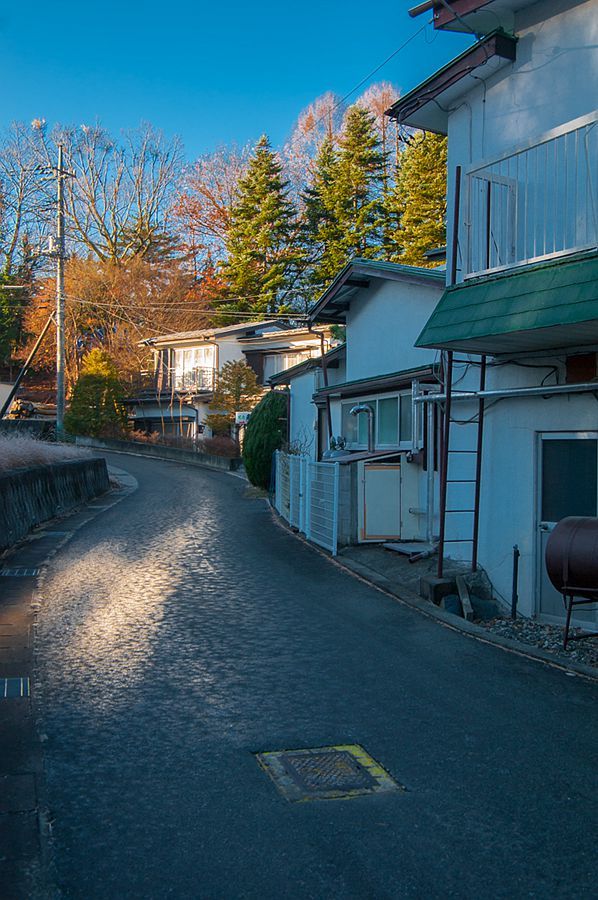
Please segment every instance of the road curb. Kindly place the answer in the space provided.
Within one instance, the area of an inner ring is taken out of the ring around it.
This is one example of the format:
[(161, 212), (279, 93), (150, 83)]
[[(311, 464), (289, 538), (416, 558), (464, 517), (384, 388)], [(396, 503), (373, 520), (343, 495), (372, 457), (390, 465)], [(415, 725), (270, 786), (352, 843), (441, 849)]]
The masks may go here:
[[(124, 470), (108, 465), (109, 477), (119, 486), (86, 502), (64, 514), (48, 520), (2, 554), (0, 566), (9, 562), (8, 568), (31, 567), (31, 575), (19, 580), (18, 588), (13, 585), (8, 607), (21, 627), (10, 635), (25, 645), (20, 655), (18, 672), (10, 670), (14, 663), (10, 662), (3, 666), (3, 674), (9, 677), (20, 676), (33, 688), (16, 700), (3, 700), (2, 703), (19, 703), (18, 707), (2, 708), (4, 726), (0, 731), (0, 755), (2, 776), (8, 784), (17, 785), (27, 778), (32, 785), (32, 802), (36, 807), (22, 811), (17, 798), (14, 805), (6, 804), (0, 815), (0, 827), (3, 838), (13, 834), (7, 846), (0, 846), (0, 879), (2, 896), (46, 898), (55, 897), (51, 845), (51, 814), (42, 804), (44, 778), (43, 746), (44, 736), (40, 733), (36, 705), (39, 683), (37, 679), (37, 630), (38, 614), (44, 599), (43, 587), (50, 561), (82, 527), (132, 494), (139, 487), (136, 479)], [(45, 546), (48, 538), (52, 546)]]
[(452, 614), (417, 596), (397, 587), (395, 583), (366, 566), (353, 560), (331, 556), (328, 552), (309, 541), (286, 522), (269, 503), (273, 518), (277, 525), (301, 541), (334, 565), (421, 614), (451, 629), (483, 643), (498, 647), (504, 651), (516, 654), (559, 670), (570, 676), (582, 677), (598, 683), (598, 672), (595, 668), (576, 662), (567, 662), (539, 648), (508, 638), (490, 633), (482, 627)]

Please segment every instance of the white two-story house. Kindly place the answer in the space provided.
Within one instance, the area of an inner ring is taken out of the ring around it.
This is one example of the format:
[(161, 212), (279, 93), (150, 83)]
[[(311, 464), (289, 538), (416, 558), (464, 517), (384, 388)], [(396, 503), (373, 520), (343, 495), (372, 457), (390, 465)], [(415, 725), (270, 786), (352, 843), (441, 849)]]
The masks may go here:
[(289, 442), (293, 451), (314, 460), (332, 460), (341, 467), (339, 543), (397, 540), (431, 540), (435, 529), (438, 454), (435, 441), (436, 427), (433, 415), (428, 422), (420, 405), (414, 411), (413, 396), (437, 388), (436, 351), (415, 347), (416, 339), (444, 291), (445, 271), (356, 258), (342, 269), (311, 310), (308, 318), (314, 327), (344, 326), (346, 341), (344, 347), (333, 350), (320, 360), (311, 361), (270, 378), (273, 386), (288, 385), (290, 394)]
[[(447, 3), (430, 2), (436, 28), (476, 32), (477, 43), (402, 98), (388, 112), (403, 124), (448, 135), (448, 257), (446, 291), (417, 341), (419, 348), (442, 351), (443, 389), (433, 402), (445, 414), (439, 574), (442, 570), (442, 553), (485, 568), (499, 597), (511, 601), (515, 544), (520, 553), (518, 594), (520, 612), (549, 621), (563, 620), (563, 600), (547, 579), (544, 559), (546, 540), (557, 522), (567, 515), (596, 516), (598, 512), (598, 7), (596, 0), (457, 0)], [(596, 613), (588, 608), (576, 618), (596, 624)]]
[(313, 357), (318, 357), (329, 348), (329, 330), (314, 331), (306, 327), (289, 328), (288, 323), (274, 319), (171, 334), (151, 338), (141, 342), (153, 350), (153, 371), (148, 374), (128, 402), (130, 419), (136, 429), (192, 438), (207, 432), (204, 424), (217, 382), (219, 372), (227, 362), (244, 361), (254, 370), (260, 385), (266, 385), (271, 375)]

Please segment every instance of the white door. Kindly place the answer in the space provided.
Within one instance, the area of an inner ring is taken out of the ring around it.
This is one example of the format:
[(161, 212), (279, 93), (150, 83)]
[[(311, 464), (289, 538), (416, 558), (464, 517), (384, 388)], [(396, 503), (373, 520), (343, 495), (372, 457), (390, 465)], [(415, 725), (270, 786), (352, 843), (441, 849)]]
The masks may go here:
[[(565, 613), (562, 595), (555, 590), (548, 577), (545, 564), (545, 548), (550, 534), (558, 522), (568, 516), (596, 516), (598, 512), (598, 434), (594, 432), (574, 432), (570, 433), (546, 433), (540, 435), (539, 456), (539, 501), (538, 574), (539, 593), (538, 613), (543, 620), (560, 623), (564, 621)], [(596, 621), (596, 613), (592, 607), (588, 609), (576, 608), (573, 621), (585, 627)]]
[(371, 541), (394, 540), (400, 539), (401, 524), (400, 509), (400, 464), (369, 464), (363, 465), (362, 524), (360, 531), (360, 541)]

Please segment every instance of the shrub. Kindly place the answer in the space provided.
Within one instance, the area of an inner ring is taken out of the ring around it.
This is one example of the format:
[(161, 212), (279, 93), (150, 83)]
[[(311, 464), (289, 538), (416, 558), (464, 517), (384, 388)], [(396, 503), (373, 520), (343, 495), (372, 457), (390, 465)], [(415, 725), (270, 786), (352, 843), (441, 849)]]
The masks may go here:
[(263, 398), (253, 411), (246, 428), (243, 450), (243, 459), (247, 475), (252, 484), (261, 488), (268, 489), (270, 485), (272, 454), (276, 450), (280, 448), (286, 430), (285, 425), (287, 414), (287, 394), (279, 391), (270, 391)]
[(230, 437), (220, 435), (209, 438), (204, 438), (200, 443), (199, 448), (207, 453), (227, 457), (234, 458), (239, 456), (240, 450), (238, 443)]
[(107, 353), (99, 349), (94, 349), (88, 354), (83, 363), (81, 372), (74, 389), (69, 410), (65, 418), (65, 429), (72, 434), (119, 437), (127, 430), (127, 414), (122, 402), (123, 390), (118, 377), (117, 369)]

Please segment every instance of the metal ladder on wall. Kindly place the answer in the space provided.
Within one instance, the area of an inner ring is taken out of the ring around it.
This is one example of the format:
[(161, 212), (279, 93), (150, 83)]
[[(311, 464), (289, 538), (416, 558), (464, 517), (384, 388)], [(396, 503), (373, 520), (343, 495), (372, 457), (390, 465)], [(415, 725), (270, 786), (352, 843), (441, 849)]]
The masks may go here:
[[(484, 397), (478, 397), (478, 411), (477, 420), (470, 423), (471, 427), (476, 429), (475, 449), (451, 449), (451, 426), (457, 423), (452, 417), (453, 387), (453, 351), (447, 351), (444, 363), (444, 405), (441, 436), (440, 473), (440, 524), (438, 548), (438, 565), (437, 574), (439, 578), (443, 577), (445, 545), (453, 543), (471, 543), (471, 571), (476, 572), (478, 557), (479, 518), (482, 453), (484, 420)], [(465, 514), (472, 516), (471, 538), (446, 538), (447, 516)], [(473, 485), (473, 508), (452, 507), (447, 503), (450, 484)], [(457, 460), (464, 455), (469, 458), (474, 457), (474, 478), (451, 478), (451, 461), (457, 469)], [(486, 379), (486, 356), (481, 356), (479, 391), (484, 392)]]

